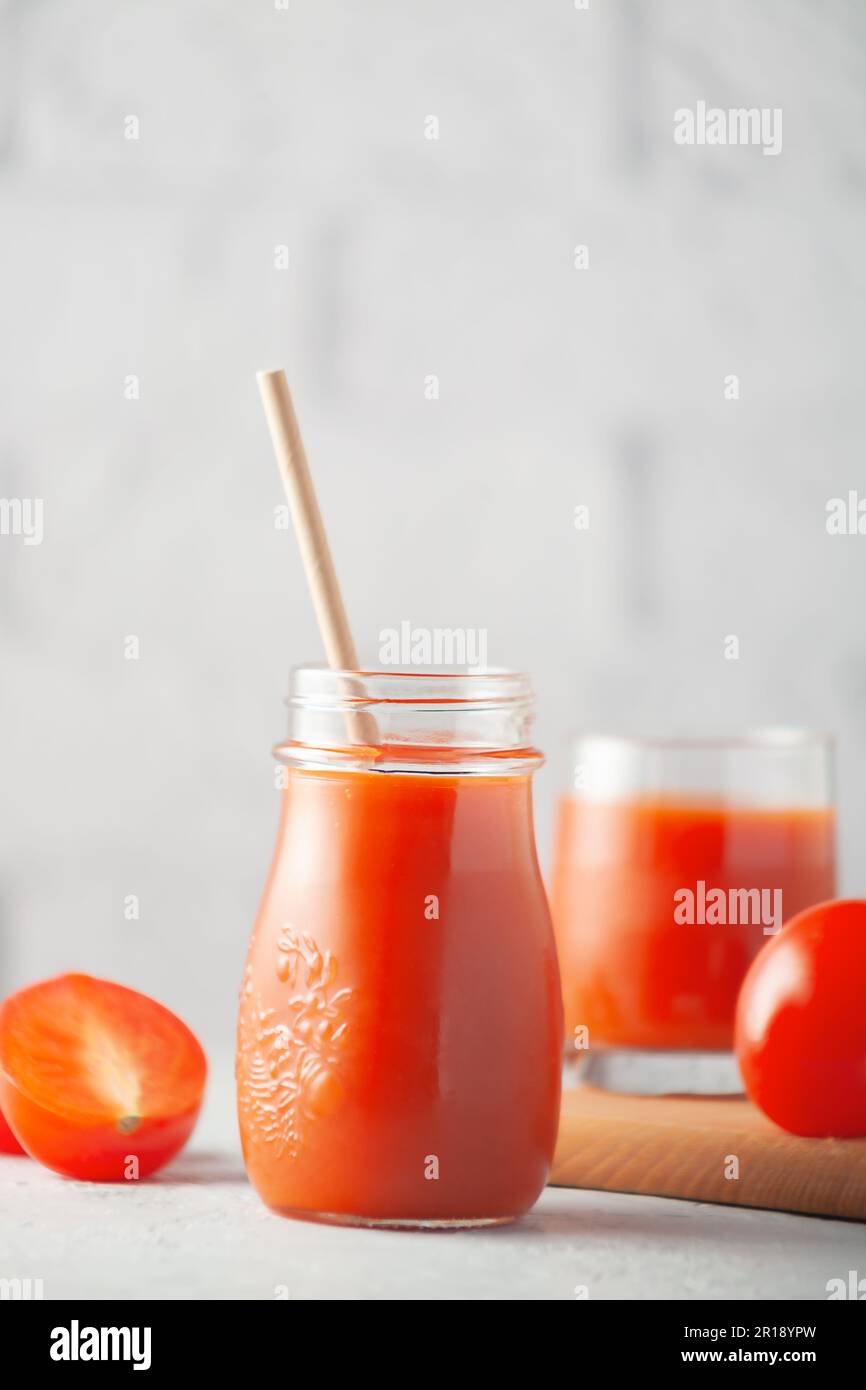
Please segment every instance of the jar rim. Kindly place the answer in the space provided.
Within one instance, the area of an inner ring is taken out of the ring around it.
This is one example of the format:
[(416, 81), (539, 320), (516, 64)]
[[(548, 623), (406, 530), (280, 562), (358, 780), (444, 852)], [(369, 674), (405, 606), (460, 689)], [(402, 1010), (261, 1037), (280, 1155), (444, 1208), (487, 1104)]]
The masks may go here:
[(542, 761), (531, 740), (535, 698), (528, 674), (503, 668), (409, 668), (338, 670), (319, 664), (294, 667), (287, 703), (290, 719), (290, 737), (274, 749), (278, 760), (312, 767), (322, 764), (362, 767), (374, 771), (410, 771), (502, 775), (530, 771)]
[(434, 667), (333, 669), (322, 663), (296, 665), (290, 672), (290, 690), (285, 702), (289, 706), (345, 708), (363, 708), (374, 705), (413, 704), (425, 707), (464, 705), (477, 709), (517, 703), (532, 703), (535, 697), (528, 673), (501, 667), (465, 668)]

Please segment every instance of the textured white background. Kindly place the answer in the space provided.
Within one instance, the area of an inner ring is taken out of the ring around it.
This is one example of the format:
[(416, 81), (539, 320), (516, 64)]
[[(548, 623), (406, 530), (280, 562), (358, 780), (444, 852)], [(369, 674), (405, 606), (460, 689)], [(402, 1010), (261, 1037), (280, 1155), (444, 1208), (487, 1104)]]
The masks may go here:
[[(242, 957), (271, 848), (276, 809), (268, 747), (281, 732), (288, 666), (321, 654), (294, 546), (272, 523), (281, 496), (252, 376), (257, 366), (288, 365), (361, 648), (375, 660), (379, 629), (400, 623), (489, 628), (491, 661), (531, 669), (541, 702), (538, 737), (550, 760), (538, 783), (539, 827), (546, 856), (554, 794), (566, 776), (569, 729), (713, 730), (774, 721), (822, 725), (840, 734), (845, 889), (866, 891), (859, 827), (866, 823), (866, 538), (826, 535), (826, 499), (866, 485), (863, 445), (866, 10), (851, 0), (594, 0), (583, 14), (568, 0), (291, 0), (285, 13), (266, 0), (0, 0), (0, 291), (2, 295), (0, 495), (45, 498), (45, 543), (1, 537), (0, 989), (70, 966), (132, 982), (181, 1011), (213, 1047), (229, 1042)], [(783, 107), (783, 153), (675, 146), (672, 112), (697, 103)], [(140, 894), (141, 921), (124, 921), (123, 897)], [(590, 270), (573, 270), (574, 244), (590, 245)], [(572, 528), (577, 503), (591, 506), (590, 532)], [(740, 375), (742, 400), (723, 399), (723, 378)], [(141, 638), (141, 661), (122, 659), (126, 634)], [(741, 638), (740, 662), (722, 659), (727, 633)], [(425, 374), (440, 375), (441, 400), (424, 400)], [(141, 376), (141, 400), (124, 400), (126, 374)], [(290, 246), (290, 270), (274, 269), (274, 245)], [(123, 139), (128, 114), (140, 117), (141, 139)], [(428, 114), (440, 118), (439, 142), (423, 138)]]

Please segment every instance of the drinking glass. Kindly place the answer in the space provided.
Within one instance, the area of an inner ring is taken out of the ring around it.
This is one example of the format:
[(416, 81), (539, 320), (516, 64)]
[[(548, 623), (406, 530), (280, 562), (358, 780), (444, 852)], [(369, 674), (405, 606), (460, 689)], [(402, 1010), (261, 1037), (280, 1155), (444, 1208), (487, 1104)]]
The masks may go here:
[(835, 827), (831, 739), (808, 731), (774, 729), (739, 738), (653, 739), (595, 735), (580, 738), (574, 746), (572, 784), (559, 806), (552, 886), (552, 906), (564, 995), (568, 1070), (599, 1086), (625, 1091), (740, 1091), (741, 1085), (731, 1050), (736, 1000), (746, 969), (763, 944), (790, 916), (835, 894)]

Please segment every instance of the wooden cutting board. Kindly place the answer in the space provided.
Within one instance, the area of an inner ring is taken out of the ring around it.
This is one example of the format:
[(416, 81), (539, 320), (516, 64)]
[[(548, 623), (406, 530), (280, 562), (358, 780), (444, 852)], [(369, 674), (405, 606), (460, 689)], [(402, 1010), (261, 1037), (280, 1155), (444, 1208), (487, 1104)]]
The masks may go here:
[[(552, 1185), (646, 1194), (860, 1220), (866, 1220), (866, 1139), (846, 1140), (796, 1138), (777, 1128), (743, 1097), (638, 1097), (615, 1094), (585, 1086), (563, 1092), (559, 1136), (550, 1181)], [(739, 1177), (725, 1177), (738, 1168)]]

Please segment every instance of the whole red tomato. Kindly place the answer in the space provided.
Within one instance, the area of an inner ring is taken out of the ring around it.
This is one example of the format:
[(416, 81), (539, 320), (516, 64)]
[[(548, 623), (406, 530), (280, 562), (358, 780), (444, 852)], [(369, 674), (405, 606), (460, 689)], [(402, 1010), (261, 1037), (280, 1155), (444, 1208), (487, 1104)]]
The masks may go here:
[(866, 900), (838, 900), (817, 905), (795, 916), (756, 956), (745, 978), (738, 1000), (735, 1033), (736, 1052), (748, 1095), (777, 1124), (796, 1135), (845, 1137), (866, 1136)]

